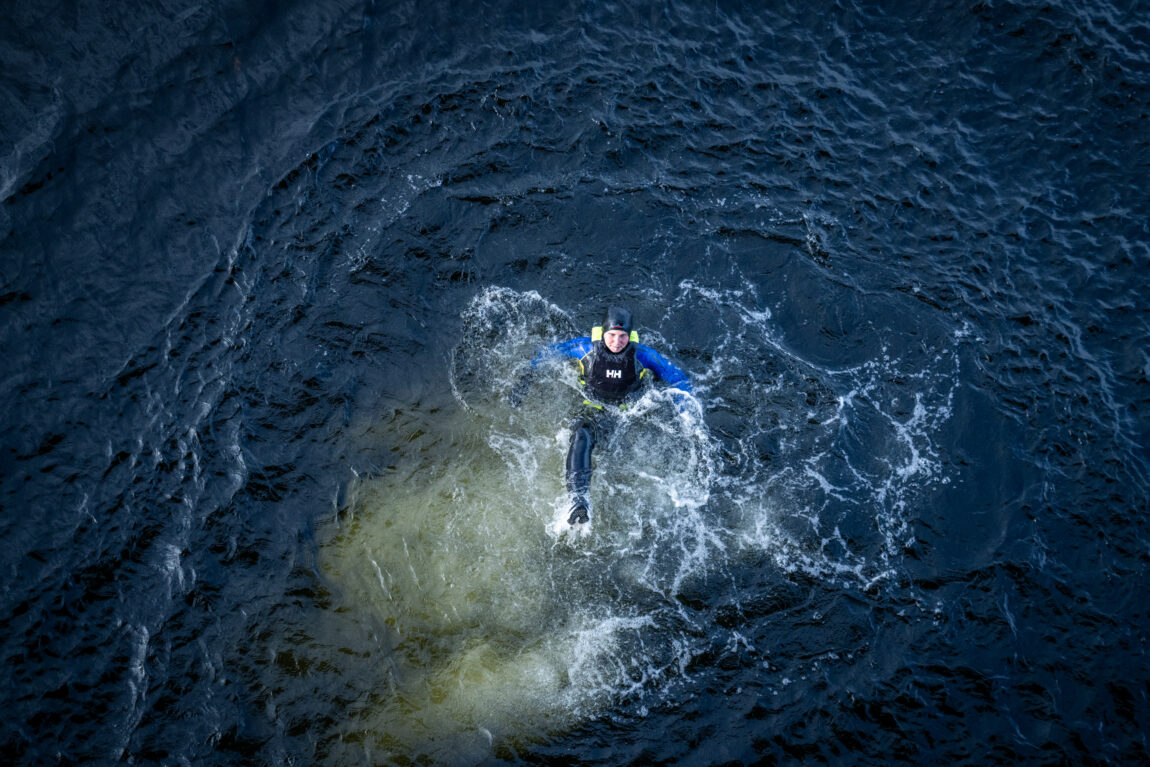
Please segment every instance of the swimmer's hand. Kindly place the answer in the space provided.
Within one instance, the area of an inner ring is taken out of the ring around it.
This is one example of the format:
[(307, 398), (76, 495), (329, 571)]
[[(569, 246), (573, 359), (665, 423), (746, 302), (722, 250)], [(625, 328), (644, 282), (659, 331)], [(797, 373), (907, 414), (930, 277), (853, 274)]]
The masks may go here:
[(685, 418), (692, 418), (701, 420), (702, 416), (702, 407), (700, 402), (690, 393), (676, 388), (669, 389), (670, 396), (678, 411), (679, 415)]

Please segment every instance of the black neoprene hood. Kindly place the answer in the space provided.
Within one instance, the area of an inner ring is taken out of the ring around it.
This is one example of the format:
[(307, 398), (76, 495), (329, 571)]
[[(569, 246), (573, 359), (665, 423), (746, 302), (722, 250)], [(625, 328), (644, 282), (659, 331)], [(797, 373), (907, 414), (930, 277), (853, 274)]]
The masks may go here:
[(612, 330), (621, 330), (629, 334), (633, 330), (632, 319), (632, 314), (630, 310), (624, 307), (616, 306), (608, 306), (603, 325), (604, 332)]

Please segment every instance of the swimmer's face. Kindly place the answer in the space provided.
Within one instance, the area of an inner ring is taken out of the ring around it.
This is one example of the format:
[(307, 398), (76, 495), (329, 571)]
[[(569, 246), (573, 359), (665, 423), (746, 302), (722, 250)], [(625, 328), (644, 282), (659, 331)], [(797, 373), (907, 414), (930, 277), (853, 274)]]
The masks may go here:
[(604, 333), (603, 341), (608, 350), (614, 353), (619, 353), (625, 348), (629, 340), (629, 334), (621, 330), (609, 330)]

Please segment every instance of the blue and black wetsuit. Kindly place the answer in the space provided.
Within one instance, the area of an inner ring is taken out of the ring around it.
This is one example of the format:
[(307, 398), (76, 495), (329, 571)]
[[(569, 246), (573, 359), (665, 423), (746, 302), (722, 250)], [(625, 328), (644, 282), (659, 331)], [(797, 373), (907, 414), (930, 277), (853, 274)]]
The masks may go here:
[[(649, 378), (653, 377), (682, 392), (685, 398), (691, 394), (691, 386), (686, 374), (651, 347), (638, 343), (636, 333), (630, 332), (631, 341), (618, 353), (611, 352), (602, 341), (602, 328), (596, 327), (591, 336), (584, 336), (550, 345), (537, 354), (531, 364), (532, 371), (546, 359), (558, 356), (577, 360), (580, 372), (579, 380), (588, 396), (582, 409), (573, 419), (571, 426), (571, 439), (566, 461), (566, 482), (571, 501), (570, 524), (588, 521), (589, 493), (591, 474), (591, 453), (596, 441), (596, 422), (602, 414), (625, 407)], [(529, 373), (512, 394), (513, 401), (521, 399)]]
[(644, 377), (649, 373), (670, 386), (689, 394), (692, 388), (685, 373), (652, 348), (633, 340), (620, 352), (616, 354), (607, 349), (601, 339), (584, 336), (548, 346), (532, 360), (532, 368), (549, 356), (567, 357), (577, 360), (580, 366), (580, 382), (595, 399), (615, 404), (625, 401), (641, 387)]

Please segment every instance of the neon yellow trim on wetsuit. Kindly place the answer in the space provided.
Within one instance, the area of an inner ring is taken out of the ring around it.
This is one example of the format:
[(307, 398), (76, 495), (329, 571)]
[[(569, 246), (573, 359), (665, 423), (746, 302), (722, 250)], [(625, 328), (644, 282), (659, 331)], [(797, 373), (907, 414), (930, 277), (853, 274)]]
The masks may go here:
[[(600, 411), (605, 411), (606, 405), (593, 402), (587, 399), (583, 399), (583, 404)], [(624, 402), (616, 404), (620, 411), (626, 411), (629, 407), (629, 403)]]

